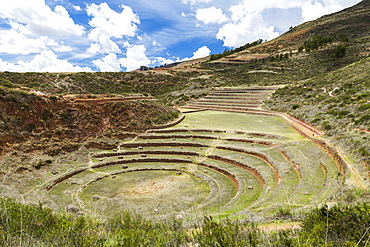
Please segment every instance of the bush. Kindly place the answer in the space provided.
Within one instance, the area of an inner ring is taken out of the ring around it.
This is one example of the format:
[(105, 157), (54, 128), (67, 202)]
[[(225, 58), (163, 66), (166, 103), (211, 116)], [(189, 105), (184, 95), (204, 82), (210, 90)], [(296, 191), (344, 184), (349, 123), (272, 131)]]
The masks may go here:
[(344, 57), (346, 54), (346, 46), (344, 45), (339, 45), (337, 48), (336, 46), (335, 55), (338, 59), (339, 58)]
[(311, 246), (319, 246), (323, 245), (328, 246), (365, 246), (370, 237), (370, 233), (369, 229), (370, 225), (370, 208), (369, 204), (360, 204), (353, 206), (339, 206), (337, 205), (329, 209), (328, 206), (316, 209), (307, 214), (302, 223), (302, 230), (301, 235), (302, 239), (307, 241)]
[(11, 88), (13, 88), (18, 87), (10, 81), (5, 79), (0, 79), (0, 86)]
[(234, 222), (227, 220), (223, 223), (219, 223), (215, 222), (211, 216), (207, 217), (207, 215), (204, 219), (204, 223), (201, 229), (194, 233), (194, 238), (196, 242), (200, 244), (200, 246), (226, 246), (230, 247), (237, 246), (257, 246), (260, 241), (260, 236), (258, 230), (255, 226), (249, 226), (245, 223), (238, 222)]
[(301, 106), (297, 104), (293, 104), (295, 105), (292, 105), (292, 109), (294, 110), (300, 107)]
[(321, 124), (322, 129), (327, 131), (332, 129), (332, 126), (326, 121)]

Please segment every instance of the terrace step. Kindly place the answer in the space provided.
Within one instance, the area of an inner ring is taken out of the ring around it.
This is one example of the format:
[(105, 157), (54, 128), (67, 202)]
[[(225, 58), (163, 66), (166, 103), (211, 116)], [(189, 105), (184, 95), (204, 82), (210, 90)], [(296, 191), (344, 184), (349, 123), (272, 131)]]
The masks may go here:
[[(59, 184), (64, 188), (75, 179), (79, 179), (90, 182), (78, 185), (81, 191), (92, 181), (117, 175), (123, 173), (139, 171), (169, 170), (185, 172), (207, 181), (211, 194), (202, 202), (195, 206), (194, 210), (207, 214), (237, 217), (247, 215), (252, 211), (256, 214), (270, 212), (274, 213), (280, 206), (296, 207), (321, 203), (341, 187), (342, 178), (337, 175), (341, 169), (327, 152), (308, 138), (302, 139), (276, 134), (265, 129), (263, 134), (251, 128), (244, 132), (240, 129), (236, 130), (227, 126), (226, 130), (219, 126), (215, 129), (209, 129), (203, 124), (194, 125), (191, 120), (174, 128), (150, 130), (129, 142), (122, 143), (114, 150), (89, 154), (90, 162), (84, 167), (63, 173), (49, 182), (46, 189), (51, 190)], [(265, 111), (235, 106), (231, 107), (210, 105), (205, 108), (219, 109), (225, 111), (238, 111), (243, 112), (252, 111), (256, 114), (270, 115)], [(217, 120), (217, 114), (224, 115), (228, 114), (211, 112), (212, 117)], [(206, 107), (193, 104), (191, 107)], [(193, 127), (189, 129), (186, 124)]]
[(257, 109), (261, 107), (263, 103), (263, 101), (267, 100), (273, 92), (279, 88), (277, 87), (252, 87), (248, 88), (244, 88), (232, 89), (233, 88), (216, 89), (212, 91), (204, 97), (190, 103), (188, 107), (183, 107), (186, 108), (201, 109), (206, 109), (217, 110), (221, 109), (226, 111), (231, 110), (240, 110)]

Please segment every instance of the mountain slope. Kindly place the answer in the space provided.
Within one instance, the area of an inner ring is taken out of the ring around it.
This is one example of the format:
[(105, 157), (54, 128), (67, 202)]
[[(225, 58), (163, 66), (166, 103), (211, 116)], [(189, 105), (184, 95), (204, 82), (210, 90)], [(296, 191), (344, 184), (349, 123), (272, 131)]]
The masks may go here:
[(287, 112), (314, 125), (318, 126), (328, 134), (336, 144), (339, 144), (352, 152), (356, 156), (365, 162), (370, 170), (370, 131), (370, 58), (366, 58), (350, 65), (332, 72), (320, 75), (305, 81), (279, 89), (267, 103), (270, 108), (274, 110)]

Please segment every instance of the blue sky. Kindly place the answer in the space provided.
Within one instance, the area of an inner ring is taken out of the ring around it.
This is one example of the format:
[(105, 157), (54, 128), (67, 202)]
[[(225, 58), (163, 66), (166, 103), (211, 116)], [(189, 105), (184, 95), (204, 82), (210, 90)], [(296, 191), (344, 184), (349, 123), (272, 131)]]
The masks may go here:
[(270, 40), (285, 32), (292, 26), (315, 19), (323, 15), (335, 12), (358, 3), (361, 0), (159, 0), (37, 0), (0, 0), (0, 71), (37, 72), (111, 71), (130, 71), (138, 68), (142, 65), (153, 67), (194, 58), (204, 57), (210, 54), (219, 53), (228, 48), (234, 48), (259, 39)]

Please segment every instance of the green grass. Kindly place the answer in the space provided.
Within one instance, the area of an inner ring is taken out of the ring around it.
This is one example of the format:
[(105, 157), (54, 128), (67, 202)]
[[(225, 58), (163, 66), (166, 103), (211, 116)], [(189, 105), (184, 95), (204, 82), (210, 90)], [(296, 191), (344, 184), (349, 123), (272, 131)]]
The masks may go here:
[[(225, 169), (235, 176), (239, 184), (238, 194), (224, 206), (219, 209), (221, 215), (226, 216), (232, 215), (233, 213), (242, 211), (248, 208), (248, 206), (258, 199), (261, 194), (263, 190), (257, 178), (247, 171), (241, 168), (234, 166), (228, 164), (223, 162), (212, 160), (207, 159), (204, 163)], [(248, 189), (248, 186), (252, 186), (254, 189)]]
[[(51, 207), (63, 210), (70, 204), (77, 205), (82, 210), (94, 215), (107, 217), (110, 213), (126, 210), (159, 220), (162, 216), (167, 218), (175, 214), (182, 214), (194, 223), (198, 215), (211, 215), (223, 218), (227, 217), (242, 219), (248, 218), (252, 213), (265, 217), (271, 217), (282, 208), (297, 209), (323, 202), (335, 193), (342, 185), (337, 177), (338, 169), (332, 159), (320, 148), (299, 134), (278, 117), (226, 112), (207, 111), (187, 114), (185, 120), (177, 126), (157, 132), (149, 132), (132, 141), (122, 142), (117, 152), (110, 150), (95, 150), (75, 151), (79, 158), (72, 158), (61, 164), (59, 168), (54, 167), (60, 174), (53, 176), (49, 174), (47, 183), (38, 185), (38, 178), (30, 182), (39, 194), (37, 199), (48, 203)], [(86, 170), (57, 184), (49, 192), (45, 190), (47, 184), (67, 172), (85, 166)], [(256, 169), (256, 173), (262, 176), (264, 182), (262, 186), (254, 174), (232, 162)], [(281, 149), (293, 160), (300, 165), (302, 179), (292, 163), (282, 156)], [(186, 171), (177, 177), (174, 171), (138, 171), (142, 169), (173, 169)], [(187, 144), (201, 144), (205, 147), (188, 147)], [(262, 158), (258, 158), (250, 154), (266, 158), (272, 164), (270, 165)], [(95, 156), (105, 154), (114, 156), (99, 158)], [(122, 169), (121, 165), (127, 161), (128, 169)], [(95, 195), (99, 195), (100, 199), (95, 201), (91, 198)], [(186, 160), (177, 164), (173, 159)], [(267, 145), (258, 144), (257, 141), (265, 141)], [(169, 153), (168, 151), (185, 152), (177, 154)], [(154, 209), (160, 210), (160, 214), (154, 214)], [(215, 139), (202, 139), (205, 135)], [(261, 137), (250, 133), (262, 133)], [(222, 147), (228, 147), (235, 150), (226, 150)], [(217, 157), (227, 159), (220, 162)], [(107, 164), (107, 166), (97, 168), (101, 164)], [(135, 188), (142, 188), (140, 194)], [(172, 129), (173, 133), (163, 133)], [(108, 162), (120, 162), (120, 164), (112, 164)], [(145, 137), (156, 137), (149, 140)], [(203, 164), (212, 165), (207, 168)], [(229, 174), (223, 176), (222, 171)], [(232, 177), (238, 181), (233, 183)], [(185, 154), (191, 151), (195, 154)], [(151, 151), (159, 152), (154, 155)], [(189, 129), (183, 133), (182, 129)], [(247, 189), (250, 185), (254, 189)]]
[(186, 118), (183, 122), (176, 126), (176, 128), (188, 126), (190, 128), (196, 128), (223, 129), (230, 132), (234, 131), (255, 132), (265, 133), (269, 134), (273, 134), (277, 133), (282, 136), (295, 139), (296, 138), (300, 138), (300, 135), (296, 132), (289, 126), (284, 123), (284, 121), (277, 117), (260, 115), (235, 113), (224, 112), (210, 111), (203, 112), (198, 112), (186, 114)]
[[(107, 215), (114, 211), (131, 210), (141, 215), (155, 215), (154, 209), (158, 209), (161, 215), (168, 215), (182, 211), (186, 211), (202, 202), (209, 195), (209, 187), (205, 182), (187, 173), (177, 176), (176, 172), (158, 171), (140, 171), (118, 174), (116, 178), (107, 177), (88, 186), (81, 195), (81, 199), (85, 202), (87, 209), (99, 215)], [(93, 195), (97, 195), (101, 198), (96, 201), (91, 200)]]

